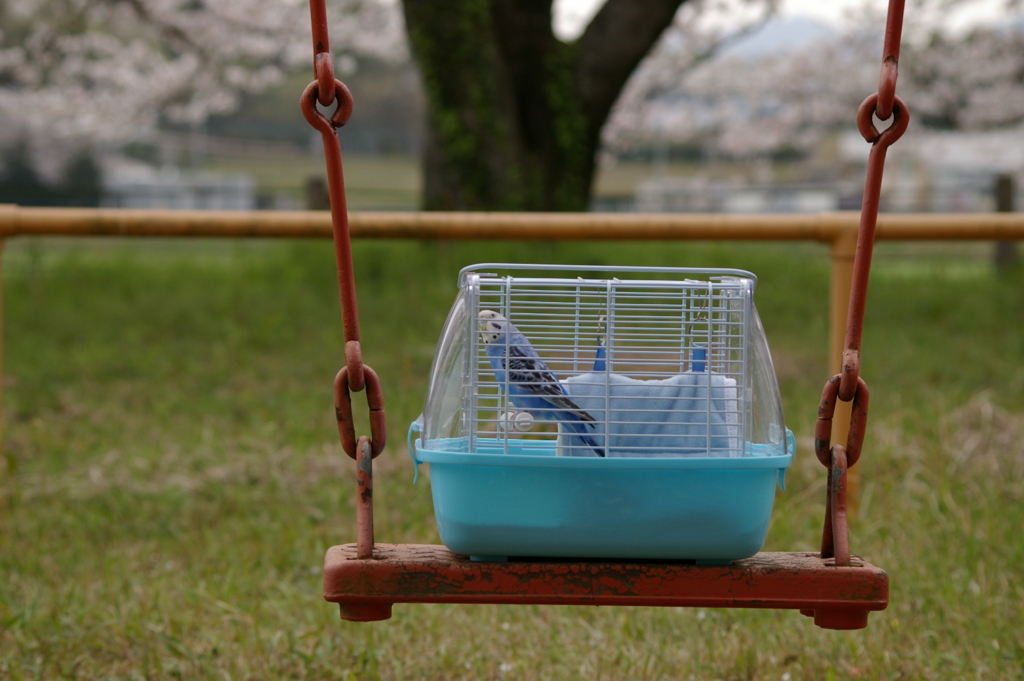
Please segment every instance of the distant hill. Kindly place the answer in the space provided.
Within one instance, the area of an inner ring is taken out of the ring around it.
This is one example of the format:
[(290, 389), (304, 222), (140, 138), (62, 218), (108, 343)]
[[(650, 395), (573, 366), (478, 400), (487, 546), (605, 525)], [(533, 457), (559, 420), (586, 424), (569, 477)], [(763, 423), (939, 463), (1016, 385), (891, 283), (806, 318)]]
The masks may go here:
[(737, 58), (751, 60), (780, 53), (803, 50), (818, 42), (833, 39), (838, 35), (837, 31), (812, 19), (798, 16), (778, 17), (767, 22), (757, 30), (723, 47), (719, 52), (717, 58)]

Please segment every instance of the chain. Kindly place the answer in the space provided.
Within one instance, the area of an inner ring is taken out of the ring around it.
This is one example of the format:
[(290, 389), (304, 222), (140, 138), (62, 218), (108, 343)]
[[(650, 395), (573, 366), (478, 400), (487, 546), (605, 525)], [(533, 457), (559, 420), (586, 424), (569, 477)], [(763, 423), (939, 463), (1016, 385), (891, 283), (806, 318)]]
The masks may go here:
[[(826, 383), (819, 406), (815, 437), (815, 452), (820, 462), (829, 468), (825, 526), (822, 544), (822, 558), (834, 557), (836, 565), (850, 565), (846, 514), (846, 470), (859, 459), (866, 430), (868, 407), (868, 387), (860, 375), (860, 355), (867, 293), (886, 151), (906, 131), (910, 116), (908, 107), (895, 93), (905, 0), (890, 0), (889, 4), (878, 92), (867, 97), (857, 110), (858, 129), (866, 141), (872, 145), (869, 156), (855, 259), (841, 372)], [(853, 403), (848, 439), (845, 446), (831, 444), (832, 421), (837, 399)], [(892, 118), (889, 127), (880, 133), (872, 120), (875, 115), (882, 121)]]
[[(357, 440), (354, 430), (350, 391), (360, 392), (366, 388), (371, 427), (370, 447), (375, 458), (385, 446), (385, 417), (381, 387), (375, 372), (362, 362), (353, 265), (340, 142), (336, 130), (346, 124), (352, 112), (353, 100), (348, 88), (335, 77), (329, 46), (325, 0), (309, 0), (314, 51), (314, 71), (316, 79), (307, 86), (300, 99), (300, 105), (307, 122), (321, 133), (325, 154), (328, 188), (330, 199), (341, 308), (345, 341), (345, 366), (335, 379), (335, 408), (342, 445), (350, 458), (357, 459)], [(336, 106), (329, 118), (318, 110), (317, 103), (325, 107)]]

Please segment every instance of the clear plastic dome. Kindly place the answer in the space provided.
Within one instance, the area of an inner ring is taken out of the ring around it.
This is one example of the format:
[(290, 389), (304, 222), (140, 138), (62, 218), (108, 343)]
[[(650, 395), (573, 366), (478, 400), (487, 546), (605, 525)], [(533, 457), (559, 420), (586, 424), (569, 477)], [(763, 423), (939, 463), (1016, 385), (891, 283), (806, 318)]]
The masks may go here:
[[(576, 268), (493, 264), (467, 267), (460, 276), (460, 289), (442, 331), (434, 357), (423, 416), (421, 448), (468, 453), (627, 457), (737, 457), (785, 455), (787, 444), (779, 391), (764, 331), (753, 302), (755, 276), (739, 270), (697, 270), (678, 268)], [(550, 276), (553, 269), (579, 277)]]
[(423, 418), (423, 439), (436, 447), (447, 441), (453, 441), (466, 434), (467, 429), (465, 416), (463, 411), (465, 386), (464, 376), (467, 363), (467, 347), (470, 341), (470, 329), (465, 290), (461, 290), (455, 300), (444, 326), (436, 348), (430, 376)]
[(768, 446), (772, 450), (786, 451), (786, 439), (781, 398), (773, 363), (762, 324), (755, 306), (751, 300), (751, 322), (748, 333), (747, 342), (750, 349), (750, 364), (749, 368), (751, 392), (749, 402), (750, 412), (749, 421), (750, 425), (748, 439), (751, 443)]

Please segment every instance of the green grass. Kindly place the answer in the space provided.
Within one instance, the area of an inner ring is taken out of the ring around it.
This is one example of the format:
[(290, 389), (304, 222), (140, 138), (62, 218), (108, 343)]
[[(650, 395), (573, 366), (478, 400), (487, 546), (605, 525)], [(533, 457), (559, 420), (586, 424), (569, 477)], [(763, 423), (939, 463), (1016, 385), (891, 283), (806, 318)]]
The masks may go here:
[[(534, 678), (671, 679), (1024, 679), (1024, 540), (1024, 272), (996, 279), (979, 249), (879, 247), (864, 342), (864, 375), (872, 388), (869, 432), (862, 463), (863, 511), (852, 527), (853, 549), (889, 570), (892, 604), (861, 632), (828, 632), (793, 612), (662, 609), (399, 605), (391, 622), (346, 624), (320, 596), (320, 565), (327, 546), (353, 540), (353, 465), (340, 450), (333, 421), (331, 382), (343, 359), (331, 247), (326, 243), (87, 241), (11, 242), (4, 257), (5, 342), (3, 448), (0, 482), (0, 679), (106, 678), (117, 679), (507, 679)], [(454, 294), (455, 273), (464, 264), (487, 260), (740, 266), (759, 274), (758, 303), (777, 362), (787, 418), (800, 444), (786, 493), (779, 493), (766, 550), (814, 550), (820, 533), (824, 471), (809, 450), (817, 400), (826, 377), (827, 251), (817, 246), (666, 244), (361, 243), (355, 246), (365, 358), (383, 378), (391, 442), (379, 461), (375, 495), (377, 538), (388, 542), (437, 542), (428, 484), (411, 485), (412, 467), (404, 450), (404, 429), (420, 410), (435, 340)]]

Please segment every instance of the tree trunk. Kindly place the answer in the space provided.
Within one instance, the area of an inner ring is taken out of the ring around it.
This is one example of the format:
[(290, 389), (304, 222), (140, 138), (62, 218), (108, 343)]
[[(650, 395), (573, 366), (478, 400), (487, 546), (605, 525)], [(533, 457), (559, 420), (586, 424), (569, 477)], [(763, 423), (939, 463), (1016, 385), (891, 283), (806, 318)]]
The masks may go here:
[(629, 76), (669, 24), (683, 0), (608, 0), (576, 43), (563, 43), (554, 36), (551, 26), (551, 0), (404, 0), (406, 23), (414, 56), (422, 72), (430, 110), (424, 162), (424, 208), (428, 210), (586, 210), (593, 183), (601, 129)]

